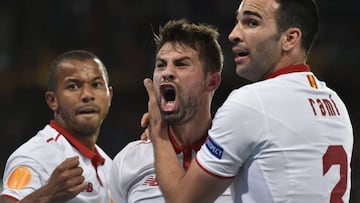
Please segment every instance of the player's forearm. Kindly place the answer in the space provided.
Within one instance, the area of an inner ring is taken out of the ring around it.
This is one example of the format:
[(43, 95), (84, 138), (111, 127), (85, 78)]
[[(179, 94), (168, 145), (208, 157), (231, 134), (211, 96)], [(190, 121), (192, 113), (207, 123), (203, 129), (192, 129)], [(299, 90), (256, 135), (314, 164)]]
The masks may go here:
[(179, 200), (177, 192), (181, 192), (181, 187), (180, 183), (183, 176), (184, 176), (185, 172), (180, 164), (176, 154), (169, 140), (158, 140), (154, 145), (155, 165), (157, 181), (159, 184), (167, 203), (173, 203)]
[(14, 199), (4, 196), (0, 196), (0, 203), (17, 203), (18, 201)]
[(61, 192), (58, 190), (56, 186), (51, 186), (53, 185), (46, 184), (25, 197), (20, 201), (17, 203), (61, 203), (66, 202), (73, 198), (75, 195), (71, 193)]
[(17, 203), (50, 203), (52, 202), (49, 197), (27, 197), (22, 200)]
[(53, 194), (52, 192), (47, 190), (45, 186), (43, 186), (27, 196), (18, 202), (19, 203), (49, 203), (53, 202), (51, 196)]

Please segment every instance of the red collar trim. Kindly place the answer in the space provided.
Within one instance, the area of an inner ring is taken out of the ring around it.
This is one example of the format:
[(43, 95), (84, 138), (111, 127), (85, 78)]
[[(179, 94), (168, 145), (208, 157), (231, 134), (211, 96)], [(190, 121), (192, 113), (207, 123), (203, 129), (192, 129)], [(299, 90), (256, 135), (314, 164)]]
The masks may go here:
[(105, 161), (105, 160), (99, 153), (95, 147), (95, 151), (91, 151), (80, 142), (70, 133), (61, 127), (55, 120), (51, 120), (50, 122), (50, 126), (57, 130), (60, 133), (69, 141), (69, 143), (73, 145), (78, 151), (91, 160), (92, 164), (95, 166), (103, 165)]
[(201, 147), (205, 142), (208, 136), (207, 133), (202, 139), (195, 143), (190, 146), (181, 146), (177, 144), (174, 138), (174, 136), (171, 132), (169, 128), (168, 130), (169, 138), (177, 154), (178, 154), (185, 151), (195, 151), (195, 152), (199, 151)]
[(295, 65), (291, 65), (280, 69), (274, 72), (267, 76), (264, 80), (271, 79), (269, 78), (274, 78), (280, 75), (289, 73), (300, 72), (310, 72), (310, 67), (306, 64), (297, 64)]

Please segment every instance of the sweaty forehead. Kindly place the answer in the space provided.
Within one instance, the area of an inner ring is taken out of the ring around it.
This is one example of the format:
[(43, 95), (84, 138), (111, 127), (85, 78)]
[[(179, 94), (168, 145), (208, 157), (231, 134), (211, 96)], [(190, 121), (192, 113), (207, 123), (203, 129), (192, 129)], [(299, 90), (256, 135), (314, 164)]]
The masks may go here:
[(59, 69), (66, 71), (73, 70), (78, 70), (82, 71), (87, 72), (93, 71), (95, 69), (99, 69), (99, 65), (101, 65), (93, 59), (80, 60), (74, 59), (66, 59), (62, 61), (58, 64)]
[(275, 15), (274, 15), (279, 7), (279, 4), (274, 0), (243, 0), (240, 5), (237, 12), (239, 13), (237, 14), (244, 14), (244, 13), (249, 11), (253, 13), (257, 13), (258, 14), (264, 18), (274, 18)]
[(173, 43), (167, 42), (169, 43), (166, 43), (162, 46), (157, 55), (157, 58), (162, 58), (171, 56), (173, 57), (180, 56), (178, 57), (185, 56), (192, 56), (197, 55), (197, 51), (192, 48), (189, 46), (182, 43)]
[(72, 76), (79, 75), (77, 76), (84, 75), (82, 76), (89, 75), (87, 76), (94, 75), (103, 75), (103, 72), (102, 67), (100, 62), (93, 59), (80, 60), (74, 59), (68, 59), (61, 61), (58, 66), (58, 74), (60, 74), (66, 77), (67, 76)]

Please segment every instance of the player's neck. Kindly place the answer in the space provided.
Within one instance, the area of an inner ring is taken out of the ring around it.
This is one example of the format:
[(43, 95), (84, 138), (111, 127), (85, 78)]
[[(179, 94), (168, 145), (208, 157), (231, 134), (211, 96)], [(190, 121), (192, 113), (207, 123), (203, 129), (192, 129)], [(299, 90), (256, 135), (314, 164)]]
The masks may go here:
[(176, 125), (170, 126), (170, 131), (172, 134), (174, 139), (178, 145), (185, 146), (189, 146), (197, 142), (203, 138), (205, 136), (207, 136), (208, 130), (210, 128), (211, 124), (211, 116), (209, 113), (209, 115), (192, 119), (185, 123), (180, 125)]
[(58, 118), (54, 118), (55, 121), (51, 121), (51, 125), (61, 133), (68, 139), (75, 139), (91, 151), (95, 151), (95, 145), (99, 136), (100, 128), (98, 128), (91, 132), (87, 133), (82, 133), (77, 130), (68, 126), (66, 122), (63, 122), (63, 120)]
[(283, 56), (276, 66), (274, 70), (272, 71), (274, 72), (285, 67), (291, 66), (292, 65), (301, 64), (305, 64), (306, 62), (306, 58), (305, 53), (299, 51), (297, 52), (291, 52), (287, 54), (283, 55)]
[(79, 141), (80, 142), (85, 146), (91, 151), (94, 151), (95, 150), (95, 146), (98, 136), (98, 132), (96, 135), (84, 136), (77, 136), (75, 135)]

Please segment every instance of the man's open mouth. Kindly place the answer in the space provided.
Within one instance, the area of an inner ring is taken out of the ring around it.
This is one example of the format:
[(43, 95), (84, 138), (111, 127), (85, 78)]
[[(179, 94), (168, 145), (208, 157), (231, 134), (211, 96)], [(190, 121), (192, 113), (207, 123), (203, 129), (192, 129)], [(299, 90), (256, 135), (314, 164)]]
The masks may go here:
[(160, 86), (161, 98), (161, 109), (165, 112), (174, 112), (177, 106), (176, 99), (176, 87), (171, 84), (164, 84)]
[(237, 56), (243, 57), (249, 55), (249, 53), (247, 52), (240, 52), (236, 54), (238, 55)]
[(165, 85), (161, 86), (161, 90), (160, 88), (163, 98), (167, 101), (174, 101), (176, 96), (176, 92), (174, 87), (170, 85)]

